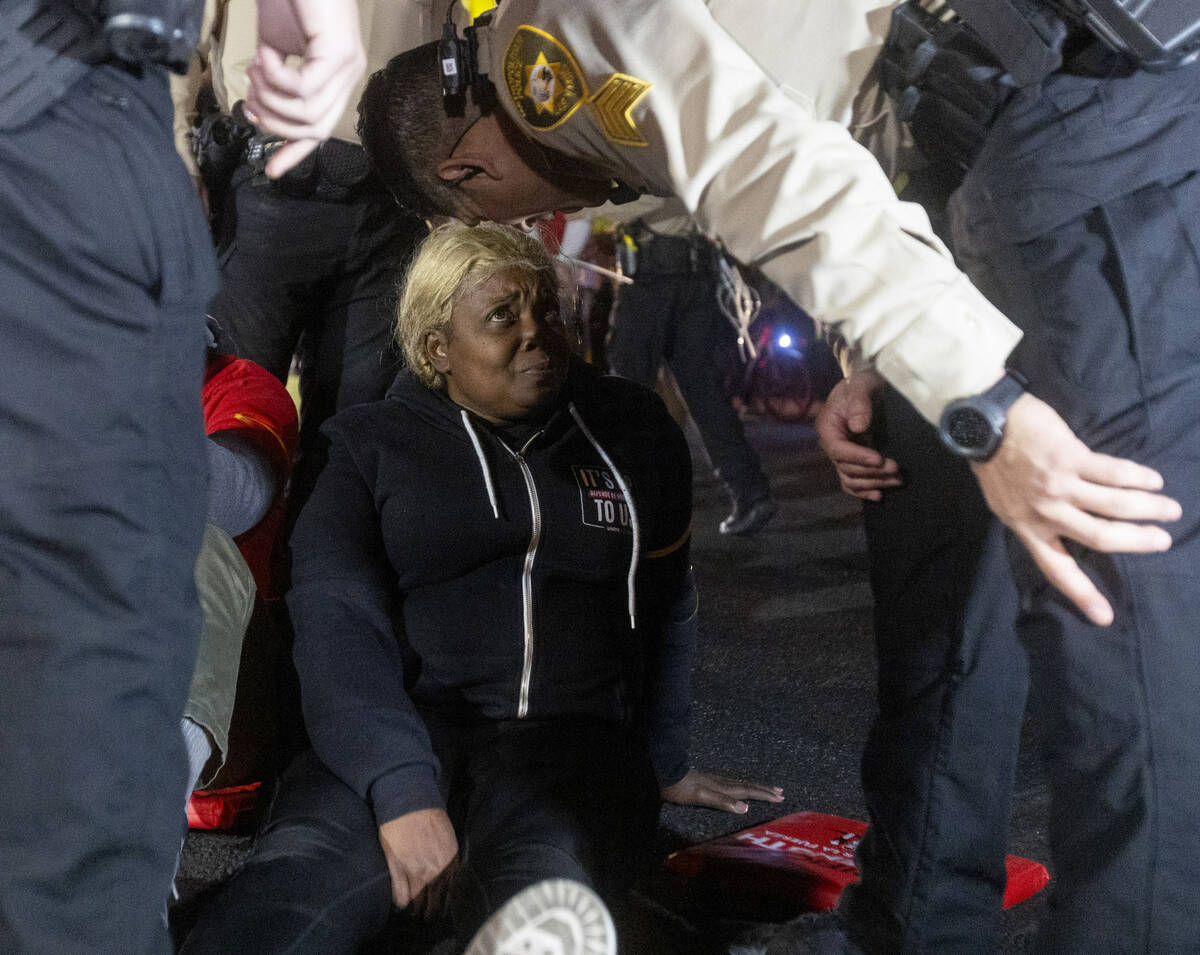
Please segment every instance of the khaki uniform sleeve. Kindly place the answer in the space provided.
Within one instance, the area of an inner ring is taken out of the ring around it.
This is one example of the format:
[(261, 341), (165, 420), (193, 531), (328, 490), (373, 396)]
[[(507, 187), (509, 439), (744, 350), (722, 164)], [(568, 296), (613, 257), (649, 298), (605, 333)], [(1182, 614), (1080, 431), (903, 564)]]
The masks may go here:
[(219, 0), (206, 0), (200, 34), (200, 42), (191, 57), (187, 74), (182, 76), (172, 73), (170, 77), (170, 85), (174, 111), (173, 131), (176, 149), (192, 177), (197, 180), (200, 175), (192, 152), (190, 136), (197, 114), (196, 105), (199, 92), (211, 78), (210, 63), (214, 26), (218, 11)]
[(257, 49), (257, 5), (255, 0), (218, 0), (221, 7), (221, 15), (215, 34), (211, 58), (213, 87), (218, 104), (224, 113), (229, 114), (236, 103), (245, 98), (249, 86), (246, 72), (253, 60)]
[[(648, 145), (600, 147), (623, 165), (627, 183), (670, 187), (708, 233), (719, 237), (739, 259), (758, 266), (827, 328), (840, 335), (933, 422), (952, 398), (981, 391), (996, 379), (1021, 333), (958, 270), (919, 206), (899, 202), (879, 163), (840, 123), (821, 118), (796, 95), (786, 94), (713, 18), (700, 0), (664, 0), (648, 5), (625, 0), (609, 0), (588, 24), (592, 38), (563, 19), (559, 25), (594, 88), (605, 70), (629, 74), (652, 85), (628, 113)], [(585, 147), (596, 135), (569, 131), (573, 116), (550, 146), (573, 142), (575, 155), (589, 155)], [(542, 1), (538, 14), (552, 21), (551, 4)], [(572, 5), (572, 18), (582, 17), (581, 5)]]

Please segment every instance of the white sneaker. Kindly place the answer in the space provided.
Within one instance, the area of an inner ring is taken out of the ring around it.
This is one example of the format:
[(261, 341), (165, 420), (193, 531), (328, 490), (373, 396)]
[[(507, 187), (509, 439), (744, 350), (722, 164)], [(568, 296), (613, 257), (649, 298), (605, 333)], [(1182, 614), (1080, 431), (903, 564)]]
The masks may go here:
[(464, 955), (616, 955), (616, 933), (611, 916), (601, 899), (589, 888), (577, 882), (564, 879), (549, 879), (527, 887), (508, 901), (489, 918), (476, 934)]

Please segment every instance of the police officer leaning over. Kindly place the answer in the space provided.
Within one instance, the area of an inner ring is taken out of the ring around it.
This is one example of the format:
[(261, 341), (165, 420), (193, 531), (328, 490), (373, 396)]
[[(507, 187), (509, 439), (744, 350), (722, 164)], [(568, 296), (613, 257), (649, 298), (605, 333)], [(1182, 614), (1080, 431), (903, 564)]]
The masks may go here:
[[(200, 9), (185, 0), (75, 2), (7, 0), (0, 6), (0, 412), (0, 670), (6, 677), (0, 697), (0, 952), (169, 952), (163, 912), (185, 824), (180, 807), (188, 768), (179, 727), (201, 625), (193, 575), (206, 509), (204, 436), (199, 399), (205, 348), (204, 310), (217, 285), (211, 249), (196, 197), (173, 147), (167, 68), (182, 65), (196, 36)], [(280, 174), (327, 135), (364, 67), (354, 8), (347, 0), (263, 0), (248, 104), (266, 129), (293, 140), (274, 155), (270, 172)]]
[[(1119, 45), (1121, 26), (1072, 18), (995, 19), (986, 12), (1028, 13), (1028, 3), (962, 3), (960, 12), (1014, 64), (997, 71), (1008, 91), (984, 122), (981, 149), (953, 203), (957, 251), (978, 281), (1021, 327), (1010, 322), (958, 271), (919, 208), (896, 201), (887, 178), (898, 116), (883, 100), (874, 70), (896, 3), (788, 4), (786, 35), (796, 47), (786, 85), (778, 83), (711, 16), (743, 11), (730, 25), (762, 24), (739, 4), (674, 0), (653, 5), (507, 1), (476, 29), (477, 62), (490, 81), (439, 89), (439, 63), (458, 67), (451, 77), (469, 81), (448, 42), (398, 57), (368, 85), (362, 108), (364, 145), (401, 201), (420, 211), (509, 220), (600, 202), (623, 189), (675, 195), (740, 258), (757, 265), (879, 372), (969, 461), (991, 507), (1014, 536), (990, 535), (985, 566), (1017, 582), (1035, 699), (1055, 724), (1053, 836), (1058, 893), (1045, 944), (1052, 951), (1100, 951), (1115, 938), (1131, 950), (1177, 950), (1200, 937), (1196, 914), (1182, 896), (1195, 881), (1197, 808), (1185, 791), (1200, 770), (1197, 741), (1179, 730), (1194, 723), (1200, 666), (1189, 632), (1198, 602), (1195, 461), (1200, 454), (1196, 404), (1196, 163), (1200, 70), (1178, 48), (1196, 33), (1184, 23), (1153, 70), (1095, 39), (1098, 31)], [(1175, 542), (1154, 522), (1178, 521)], [(1119, 930), (1100, 916), (1121, 912)]]

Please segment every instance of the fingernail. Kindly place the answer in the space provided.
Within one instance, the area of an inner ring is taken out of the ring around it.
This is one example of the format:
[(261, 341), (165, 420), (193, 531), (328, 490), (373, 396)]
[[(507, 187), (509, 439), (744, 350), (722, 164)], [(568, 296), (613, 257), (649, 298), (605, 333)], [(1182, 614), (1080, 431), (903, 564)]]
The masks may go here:
[(748, 810), (749, 807), (747, 803), (743, 802), (737, 802), (734, 807), (735, 811), (740, 814), (745, 814)]
[(1088, 611), (1088, 615), (1096, 625), (1106, 627), (1112, 624), (1114, 618), (1111, 608), (1104, 604), (1093, 604)]

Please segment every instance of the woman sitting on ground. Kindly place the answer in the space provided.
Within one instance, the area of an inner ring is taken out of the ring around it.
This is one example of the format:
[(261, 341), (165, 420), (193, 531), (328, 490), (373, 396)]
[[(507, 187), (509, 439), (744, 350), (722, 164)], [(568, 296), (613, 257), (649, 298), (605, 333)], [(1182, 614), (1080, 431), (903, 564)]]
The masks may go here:
[(626, 380), (603, 376), (569, 355), (552, 258), (536, 240), (506, 226), (445, 226), (427, 238), (411, 268), (400, 306), (398, 334), (408, 365), (384, 401), (348, 409), (327, 424), (331, 456), (293, 535), (293, 589), (289, 595), (306, 722), (315, 749), (285, 774), (268, 829), (243, 870), (194, 933), (184, 951), (354, 952), (385, 925), (393, 905), (423, 915), (449, 913), (463, 942), (512, 895), (547, 878), (570, 879), (610, 896), (626, 888), (652, 858), (660, 797), (744, 810), (746, 797), (780, 801), (778, 790), (689, 771), (686, 750), (688, 624), (671, 627), (671, 611), (689, 599), (690, 461), (685, 439), (655, 394)]

